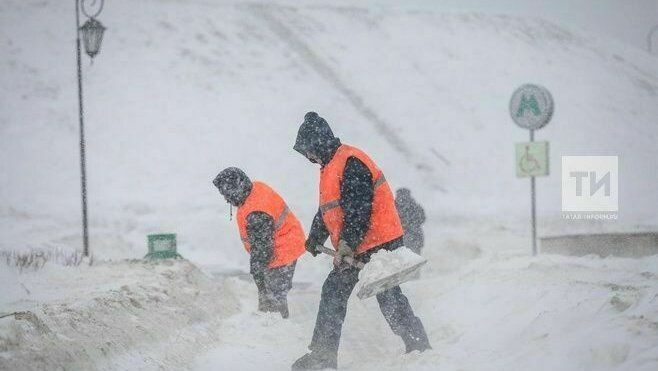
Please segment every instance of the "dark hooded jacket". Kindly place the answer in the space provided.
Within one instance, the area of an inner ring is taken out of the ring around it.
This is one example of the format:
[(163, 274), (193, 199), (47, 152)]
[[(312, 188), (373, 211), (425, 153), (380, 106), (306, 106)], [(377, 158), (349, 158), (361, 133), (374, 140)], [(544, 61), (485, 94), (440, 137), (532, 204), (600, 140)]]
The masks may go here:
[[(344, 214), (343, 229), (340, 237), (354, 250), (360, 244), (369, 228), (370, 224), (374, 191), (372, 175), (366, 165), (355, 157), (351, 157), (347, 160), (342, 179), (340, 204)], [(300, 127), (295, 144), (293, 148), (314, 163), (324, 166), (330, 162), (336, 151), (341, 145), (340, 139), (335, 137), (328, 123), (315, 112), (309, 112), (304, 116), (304, 121)], [(315, 245), (323, 244), (330, 235), (324, 223), (319, 209), (313, 220), (307, 243)], [(402, 238), (385, 243), (385, 248), (394, 248), (402, 245)]]
[(424, 245), (424, 235), (422, 227), (426, 219), (425, 213), (422, 207), (411, 195), (409, 189), (405, 188), (401, 188), (396, 191), (396, 196), (395, 200), (396, 206), (404, 231), (404, 245), (419, 255)]
[[(250, 253), (250, 272), (253, 276), (257, 284), (261, 283), (264, 278), (264, 274), (268, 267), (273, 257), (274, 243), (274, 219), (266, 213), (256, 211), (251, 213), (247, 217), (247, 237), (251, 246)], [(233, 167), (229, 167), (220, 172), (214, 180), (213, 183), (219, 190), (229, 204), (233, 206), (238, 207), (243, 204), (251, 192), (252, 188), (252, 184), (249, 178), (241, 169)]]

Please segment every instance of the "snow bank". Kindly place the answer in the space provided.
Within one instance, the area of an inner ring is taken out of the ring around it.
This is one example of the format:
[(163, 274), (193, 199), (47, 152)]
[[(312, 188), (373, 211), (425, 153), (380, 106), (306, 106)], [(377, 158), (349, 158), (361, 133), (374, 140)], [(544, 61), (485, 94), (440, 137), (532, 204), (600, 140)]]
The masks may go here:
[(15, 370), (40, 369), (128, 369), (185, 368), (197, 352), (220, 338), (217, 328), (222, 319), (237, 311), (239, 303), (234, 295), (186, 261), (165, 261), (157, 263), (146, 263), (139, 261), (122, 261), (91, 266), (65, 267), (49, 264), (37, 271), (25, 271), (21, 274), (8, 267), (0, 267), (0, 280), (2, 287), (0, 299), (0, 314), (23, 312), (17, 316), (10, 316), (0, 319), (0, 369)]

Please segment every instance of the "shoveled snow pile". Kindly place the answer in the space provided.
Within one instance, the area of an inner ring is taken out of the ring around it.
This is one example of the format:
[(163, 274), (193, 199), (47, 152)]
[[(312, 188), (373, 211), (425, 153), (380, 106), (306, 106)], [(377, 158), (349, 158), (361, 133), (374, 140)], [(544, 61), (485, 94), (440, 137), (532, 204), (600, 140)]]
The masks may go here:
[(147, 263), (140, 261), (124, 261), (115, 263), (101, 263), (92, 266), (66, 267), (48, 263), (38, 271), (23, 270), (22, 274), (7, 266), (0, 266), (0, 315), (5, 317), (0, 319), (0, 370), (58, 369), (183, 369), (200, 349), (206, 348), (220, 338), (217, 328), (221, 320), (237, 311), (238, 303), (236, 296), (187, 261), (165, 261), (157, 263)]
[(359, 283), (357, 289), (358, 297), (362, 299), (376, 294), (375, 289), (385, 284), (385, 288), (396, 286), (407, 276), (414, 273), (416, 268), (428, 261), (426, 259), (403, 246), (403, 247), (390, 251), (383, 249), (372, 255), (371, 259), (359, 273)]

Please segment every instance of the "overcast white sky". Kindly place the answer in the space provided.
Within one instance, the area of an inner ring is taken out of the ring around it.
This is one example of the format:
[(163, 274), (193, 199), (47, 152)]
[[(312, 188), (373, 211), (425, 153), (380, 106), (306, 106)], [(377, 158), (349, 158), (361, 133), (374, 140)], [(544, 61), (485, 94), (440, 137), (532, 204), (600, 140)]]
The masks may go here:
[[(578, 28), (613, 37), (642, 49), (646, 49), (646, 36), (652, 26), (658, 24), (658, 0), (333, 0), (325, 3), (344, 5), (356, 5), (361, 6), (410, 9), (431, 9), (450, 12), (455, 11), (472, 11), (490, 13), (498, 13), (539, 16), (556, 22), (572, 28)], [(326, 2), (322, 0), (280, 0), (276, 2), (315, 4)], [(654, 40), (654, 52), (658, 47), (658, 34)]]

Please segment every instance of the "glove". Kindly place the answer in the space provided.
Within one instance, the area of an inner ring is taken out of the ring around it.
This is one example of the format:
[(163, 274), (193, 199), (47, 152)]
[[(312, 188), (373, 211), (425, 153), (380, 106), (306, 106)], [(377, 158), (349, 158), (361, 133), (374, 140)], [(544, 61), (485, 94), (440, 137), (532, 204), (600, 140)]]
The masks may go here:
[(305, 249), (315, 257), (316, 256), (320, 253), (317, 249), (316, 247), (317, 243), (316, 244), (315, 240), (308, 239), (305, 243)]
[(338, 267), (345, 262), (346, 257), (354, 258), (354, 252), (352, 248), (347, 244), (347, 242), (341, 239), (339, 242), (338, 247), (336, 253), (334, 257), (334, 266)]

